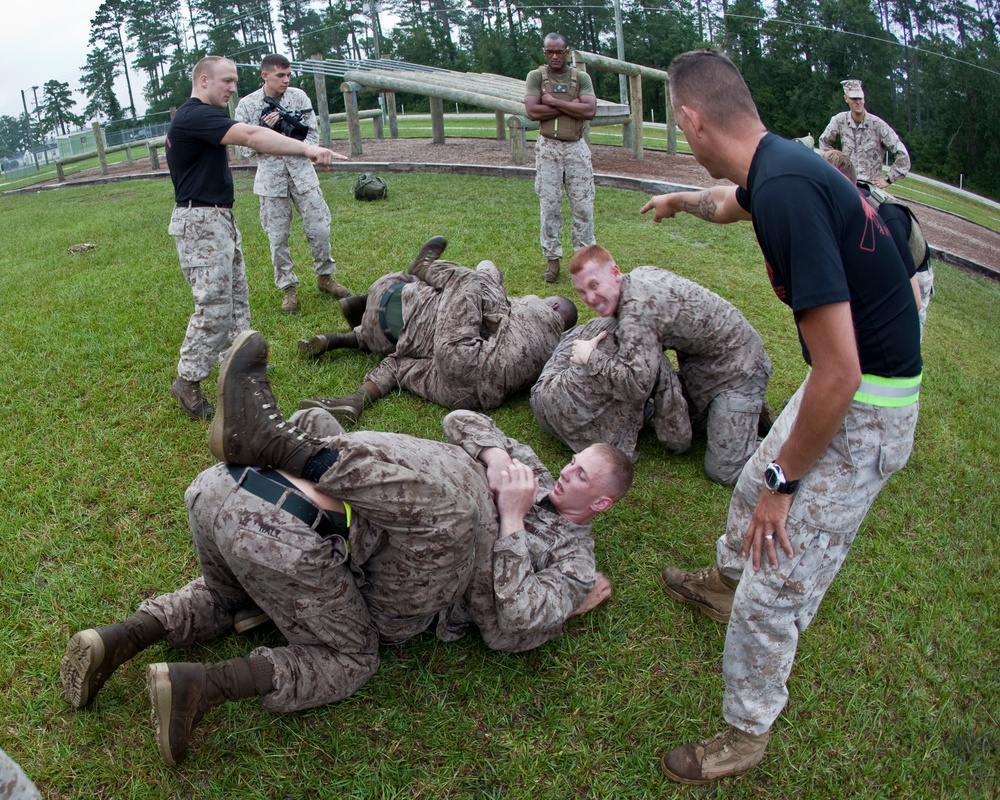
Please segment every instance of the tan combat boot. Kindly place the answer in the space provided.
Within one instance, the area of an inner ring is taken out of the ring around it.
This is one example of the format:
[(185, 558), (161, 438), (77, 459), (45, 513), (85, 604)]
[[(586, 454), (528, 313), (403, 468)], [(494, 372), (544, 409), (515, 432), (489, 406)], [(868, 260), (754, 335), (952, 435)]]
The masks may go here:
[(727, 624), (732, 610), (733, 599), (738, 582), (726, 577), (716, 565), (695, 573), (691, 573), (672, 567), (665, 568), (660, 575), (661, 585), (666, 593), (681, 602), (693, 605), (716, 621)]
[(214, 411), (213, 407), (203, 395), (198, 381), (190, 381), (177, 377), (171, 386), (171, 394), (178, 402), (182, 410), (190, 417), (197, 420), (206, 420), (212, 418)]
[(546, 269), (543, 277), (546, 282), (553, 283), (558, 280), (560, 272), (560, 261), (559, 257), (554, 259), (548, 259)]
[(296, 287), (292, 286), (285, 289), (281, 306), (281, 312), (285, 314), (295, 314), (298, 310), (298, 299)]
[(320, 275), (317, 279), (317, 287), (319, 291), (338, 299), (348, 297), (351, 293), (349, 289), (338, 282), (330, 275)]
[(769, 737), (769, 732), (756, 736), (731, 726), (727, 730), (709, 739), (675, 748), (664, 755), (661, 764), (662, 771), (670, 779), (683, 783), (697, 785), (706, 784), (722, 778), (744, 774), (757, 765), (763, 758)]

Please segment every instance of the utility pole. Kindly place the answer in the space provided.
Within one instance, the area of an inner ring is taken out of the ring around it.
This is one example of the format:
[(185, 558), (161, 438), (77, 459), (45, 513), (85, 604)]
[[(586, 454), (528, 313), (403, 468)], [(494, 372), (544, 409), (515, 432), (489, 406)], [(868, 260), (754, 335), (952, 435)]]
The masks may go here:
[[(32, 134), (29, 114), (27, 108), (24, 90), (21, 90), (22, 102), (24, 110), (25, 134), (25, 150), (27, 151), (32, 143)], [(37, 154), (33, 153), (36, 169), (38, 165), (37, 160)]]

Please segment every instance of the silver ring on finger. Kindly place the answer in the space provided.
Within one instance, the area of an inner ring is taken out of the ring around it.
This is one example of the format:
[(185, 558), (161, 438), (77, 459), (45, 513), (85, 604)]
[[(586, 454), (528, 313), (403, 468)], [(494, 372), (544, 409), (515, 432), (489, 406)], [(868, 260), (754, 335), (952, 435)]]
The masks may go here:
[(766, 541), (772, 541), (773, 539), (773, 534), (767, 534), (763, 536)]

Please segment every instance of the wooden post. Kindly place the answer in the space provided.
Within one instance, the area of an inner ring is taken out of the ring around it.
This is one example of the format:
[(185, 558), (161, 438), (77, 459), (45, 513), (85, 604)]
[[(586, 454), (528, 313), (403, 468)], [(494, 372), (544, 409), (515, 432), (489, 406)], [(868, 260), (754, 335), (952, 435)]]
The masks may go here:
[(359, 156), (363, 154), (363, 149), (357, 103), (357, 85), (352, 82), (343, 82), (340, 87), (344, 97), (350, 144), (350, 156)]
[(503, 141), (506, 137), (506, 128), (504, 122), (504, 114), (500, 111), (495, 111), (496, 131), (496, 137), (498, 141)]
[(631, 145), (632, 149), (632, 158), (636, 160), (643, 160), (643, 113), (642, 80), (641, 75), (630, 75), (629, 80), (629, 94), (633, 133)]
[[(319, 135), (320, 143), (324, 146), (329, 147), (331, 143), (331, 136), (329, 120), (329, 110), (327, 96), (326, 77), (318, 71), (314, 73), (314, 78), (317, 100), (316, 114), (319, 124)], [(314, 54), (311, 58), (317, 61), (323, 61), (323, 54)]]
[(669, 154), (676, 155), (677, 151), (676, 122), (673, 111), (670, 95), (669, 86), (669, 82), (665, 81), (664, 84), (665, 106), (666, 106), (665, 121), (667, 137), (667, 150)]
[(384, 94), (389, 125), (390, 137), (394, 139), (399, 138), (398, 123), (396, 109), (395, 91), (387, 91)]
[(91, 124), (95, 139), (95, 144), (101, 168), (102, 175), (107, 176), (109, 172), (107, 157), (104, 145), (100, 124), (96, 121)]
[(60, 183), (65, 182), (65, 175), (62, 161), (57, 159), (56, 162), (57, 176)]
[(508, 125), (510, 129), (511, 155), (515, 165), (522, 165), (527, 162), (526, 145), (526, 133), (523, 120), (520, 116), (512, 115), (508, 119)]
[(376, 139), (384, 139), (384, 134), (383, 119), (381, 114), (372, 117), (374, 128), (374, 134)]
[(432, 128), (432, 141), (436, 144), (445, 144), (445, 138), (443, 112), (443, 100), (439, 97), (429, 97)]
[(152, 170), (158, 170), (160, 169), (158, 157), (158, 147), (151, 143), (147, 145), (150, 159), (150, 165)]
[(130, 143), (125, 146), (126, 160), (129, 165), (133, 164), (132, 144)]

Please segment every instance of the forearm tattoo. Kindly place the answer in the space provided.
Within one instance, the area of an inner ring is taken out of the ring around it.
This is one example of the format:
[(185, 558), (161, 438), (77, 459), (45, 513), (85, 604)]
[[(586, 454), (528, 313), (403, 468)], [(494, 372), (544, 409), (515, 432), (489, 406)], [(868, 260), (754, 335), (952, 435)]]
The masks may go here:
[(718, 207), (716, 202), (712, 199), (711, 192), (707, 190), (697, 195), (696, 202), (685, 202), (683, 210), (692, 215), (707, 221), (713, 220)]

